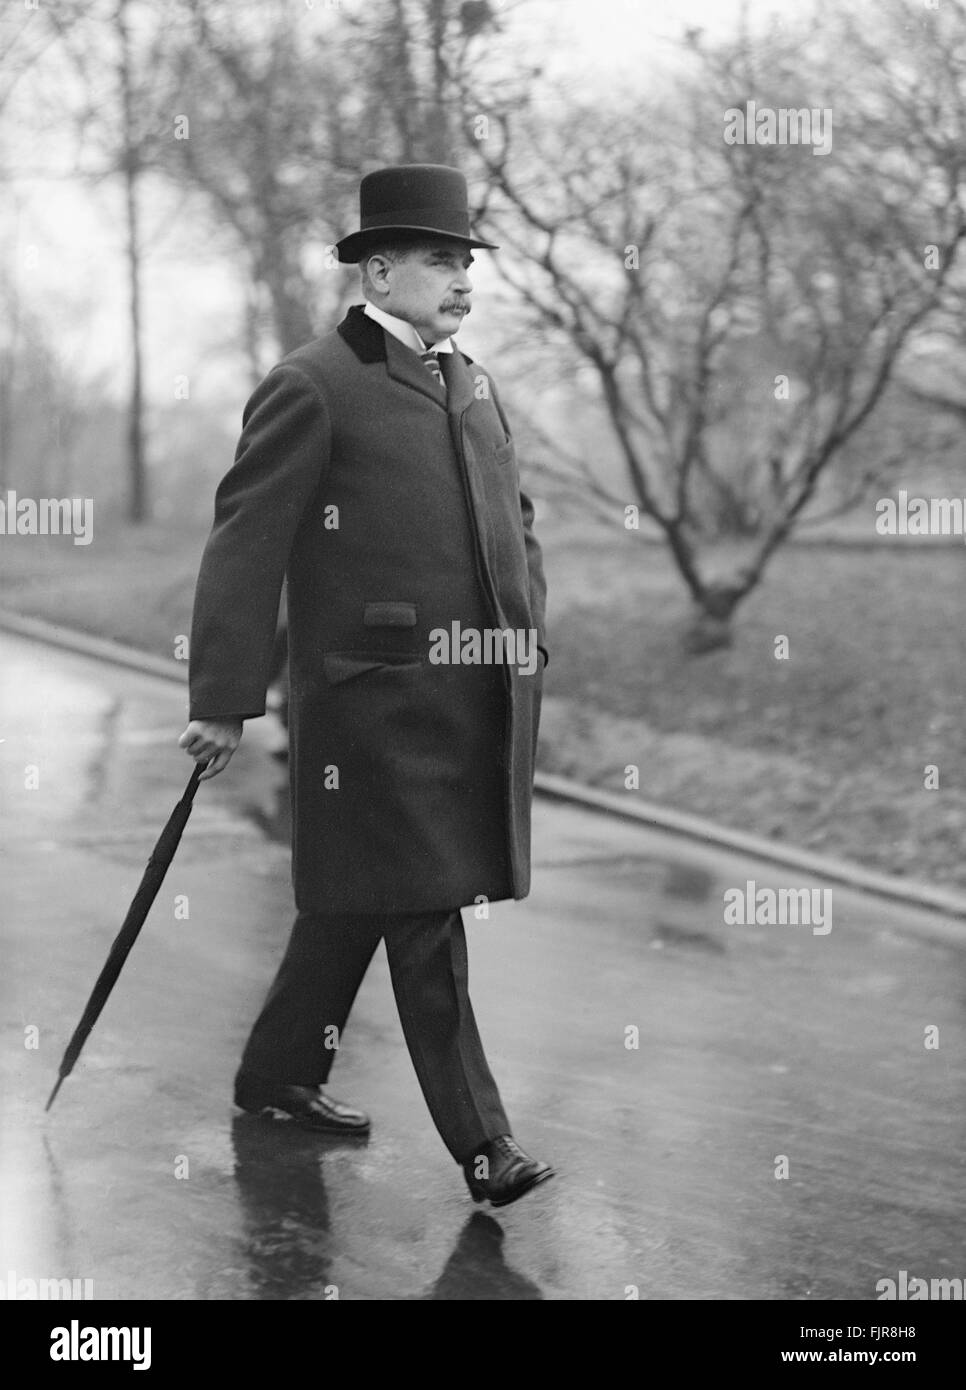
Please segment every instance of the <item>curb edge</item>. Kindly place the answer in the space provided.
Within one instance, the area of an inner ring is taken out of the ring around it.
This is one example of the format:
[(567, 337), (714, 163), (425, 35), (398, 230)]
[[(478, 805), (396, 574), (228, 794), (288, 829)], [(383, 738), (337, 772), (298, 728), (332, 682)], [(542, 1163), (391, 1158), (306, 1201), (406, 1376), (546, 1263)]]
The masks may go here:
[[(710, 848), (743, 853), (881, 897), (953, 918), (966, 920), (966, 896), (935, 889), (926, 884), (891, 877), (856, 864), (804, 850), (782, 842), (731, 829), (695, 815), (645, 801), (625, 802), (618, 793), (603, 791), (555, 774), (537, 772), (534, 781), (535, 792), (548, 798), (565, 801), (696, 841)], [(115, 642), (0, 608), (0, 629), (185, 686), (187, 680), (187, 666)]]

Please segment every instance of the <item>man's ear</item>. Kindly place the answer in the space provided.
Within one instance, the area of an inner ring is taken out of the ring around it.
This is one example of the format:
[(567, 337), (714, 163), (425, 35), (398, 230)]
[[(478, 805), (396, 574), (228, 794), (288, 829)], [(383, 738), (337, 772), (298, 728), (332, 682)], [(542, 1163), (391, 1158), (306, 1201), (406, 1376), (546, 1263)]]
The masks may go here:
[(382, 293), (388, 292), (389, 287), (386, 281), (386, 276), (391, 264), (385, 257), (377, 253), (368, 258), (366, 264), (366, 273), (371, 286)]

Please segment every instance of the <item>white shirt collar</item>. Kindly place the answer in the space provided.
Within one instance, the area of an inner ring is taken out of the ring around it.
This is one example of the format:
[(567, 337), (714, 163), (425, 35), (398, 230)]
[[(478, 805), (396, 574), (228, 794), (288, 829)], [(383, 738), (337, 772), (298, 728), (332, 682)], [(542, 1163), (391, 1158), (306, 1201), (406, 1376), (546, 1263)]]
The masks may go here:
[[(427, 346), (413, 325), (407, 321), (390, 314), (367, 301), (363, 312), (378, 323), (388, 332), (406, 346), (420, 354), (428, 351)], [(438, 353), (453, 352), (455, 348), (451, 338), (447, 337), (432, 345), (432, 350)]]

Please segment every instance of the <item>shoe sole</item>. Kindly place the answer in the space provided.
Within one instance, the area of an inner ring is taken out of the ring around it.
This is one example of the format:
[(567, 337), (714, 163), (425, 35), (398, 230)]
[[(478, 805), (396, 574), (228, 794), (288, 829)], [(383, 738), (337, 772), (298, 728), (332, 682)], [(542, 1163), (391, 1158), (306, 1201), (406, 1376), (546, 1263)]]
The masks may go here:
[(475, 1203), (482, 1203), (489, 1200), (492, 1207), (497, 1208), (507, 1206), (518, 1200), (531, 1191), (537, 1186), (555, 1176), (555, 1170), (550, 1169), (545, 1172), (538, 1174), (524, 1185), (519, 1188), (510, 1195), (496, 1200), (489, 1198), (483, 1193), (479, 1193), (471, 1188), (470, 1190), (472, 1198)]
[(369, 1135), (371, 1124), (350, 1127), (338, 1125), (326, 1125), (303, 1119), (276, 1106), (248, 1107), (235, 1102), (236, 1106), (245, 1113), (272, 1120), (274, 1122), (284, 1121), (292, 1123), (301, 1129), (316, 1133), (345, 1137), (360, 1137)]

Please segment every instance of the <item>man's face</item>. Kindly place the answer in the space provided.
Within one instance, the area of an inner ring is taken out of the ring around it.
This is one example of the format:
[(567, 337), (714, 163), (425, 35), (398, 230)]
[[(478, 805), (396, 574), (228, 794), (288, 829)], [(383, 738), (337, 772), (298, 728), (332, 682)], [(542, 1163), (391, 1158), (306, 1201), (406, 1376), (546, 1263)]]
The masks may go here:
[(411, 323), (429, 346), (457, 332), (470, 308), (472, 285), (467, 272), (474, 258), (464, 245), (447, 238), (434, 239), (405, 250), (401, 258), (391, 262), (374, 256), (369, 264), (369, 274), (373, 289), (371, 297), (378, 307)]

